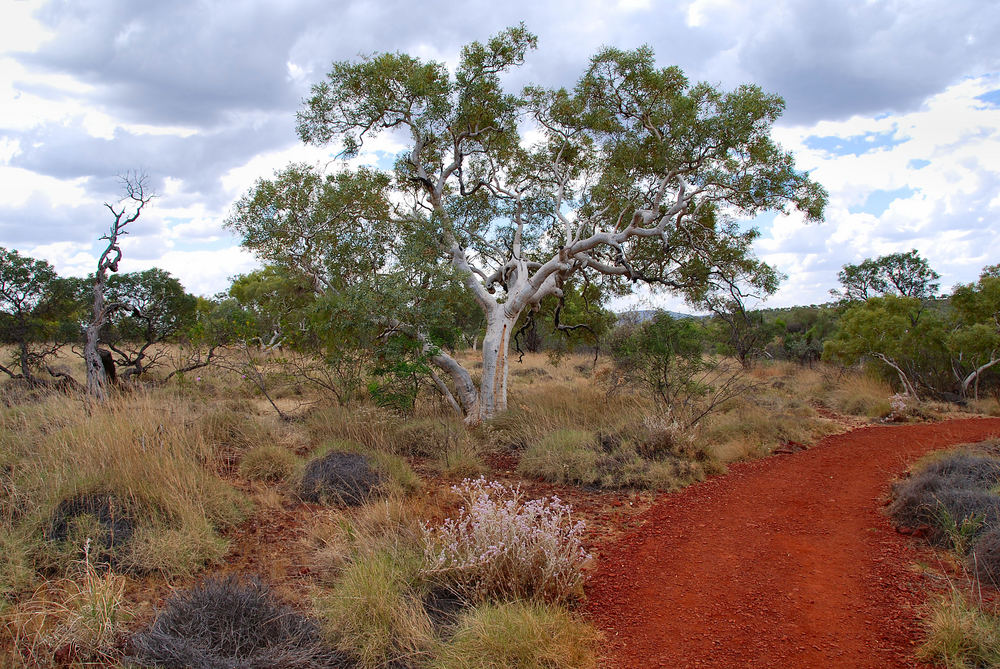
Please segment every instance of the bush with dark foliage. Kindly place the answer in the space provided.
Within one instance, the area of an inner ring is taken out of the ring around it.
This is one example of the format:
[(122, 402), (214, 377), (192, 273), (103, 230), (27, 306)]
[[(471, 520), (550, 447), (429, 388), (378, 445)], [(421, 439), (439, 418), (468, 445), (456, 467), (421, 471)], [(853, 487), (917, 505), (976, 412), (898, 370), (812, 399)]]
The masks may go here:
[(928, 538), (932, 543), (947, 544), (949, 540), (946, 518), (958, 528), (966, 521), (979, 521), (979, 529), (974, 533), (980, 533), (1000, 524), (1000, 496), (991, 491), (1000, 482), (1000, 461), (984, 455), (960, 451), (944, 456), (916, 472), (909, 479), (893, 485), (893, 498), (888, 510), (898, 526), (913, 528), (927, 526), (932, 528)]
[(81, 494), (62, 500), (53, 511), (49, 525), (45, 531), (45, 539), (57, 542), (75, 542), (82, 538), (73, 536), (75, 525), (84, 518), (90, 518), (97, 526), (89, 528), (88, 537), (91, 541), (89, 554), (94, 563), (117, 566), (123, 549), (129, 542), (135, 530), (135, 521), (133, 512), (129, 505), (113, 494), (92, 492)]
[(190, 667), (194, 669), (263, 669), (267, 668), (304, 669), (350, 667), (343, 657), (323, 644), (316, 623), (275, 600), (269, 588), (256, 577), (241, 577), (231, 574), (226, 576), (210, 576), (191, 589), (176, 593), (169, 598), (149, 629), (133, 636), (131, 661), (140, 666), (172, 667)]
[(977, 577), (982, 584), (987, 584), (1000, 589), (1000, 526), (996, 526), (983, 533), (976, 542), (968, 558), (968, 564), (971, 570)]
[(303, 473), (300, 494), (303, 500), (311, 502), (341, 504), (349, 506), (356, 506), (363, 503), (378, 491), (382, 478), (366, 456), (361, 454), (339, 452), (333, 451), (308, 463)]

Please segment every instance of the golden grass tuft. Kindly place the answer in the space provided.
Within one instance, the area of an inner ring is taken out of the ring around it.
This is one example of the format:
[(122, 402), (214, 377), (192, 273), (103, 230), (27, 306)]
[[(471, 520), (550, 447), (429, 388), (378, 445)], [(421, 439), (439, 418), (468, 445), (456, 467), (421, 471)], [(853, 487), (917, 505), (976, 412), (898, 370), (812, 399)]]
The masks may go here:
[(548, 481), (562, 484), (571, 483), (590, 485), (600, 482), (603, 473), (604, 455), (599, 449), (597, 437), (594, 433), (585, 430), (571, 429), (560, 429), (552, 432), (527, 448), (520, 459), (518, 471), (525, 475), (538, 477)]
[(89, 560), (89, 549), (86, 544), (83, 548), (84, 559), (76, 564), (72, 576), (44, 583), (28, 598), (7, 612), (3, 636), (11, 649), (16, 649), (7, 659), (10, 666), (36, 667), (62, 665), (57, 655), (68, 654), (75, 666), (116, 666), (118, 652), (114, 647), (133, 614), (125, 600), (126, 578), (109, 570), (96, 570)]
[(454, 444), (468, 439), (467, 429), (461, 420), (456, 417), (428, 417), (408, 420), (398, 425), (392, 435), (391, 451), (405, 455), (428, 456), (438, 456)]
[(423, 553), (407, 524), (397, 524), (388, 529), (380, 526), (379, 520), (398, 523), (391, 506), (385, 506), (386, 515), (376, 514), (343, 527), (338, 544), (328, 544), (322, 558), (336, 564), (337, 576), (330, 590), (317, 596), (314, 603), (321, 620), (326, 639), (342, 652), (350, 656), (363, 668), (384, 667), (403, 660), (413, 661), (427, 654), (433, 643), (433, 627), (421, 600), (420, 573), (423, 562)]
[(830, 403), (833, 408), (842, 413), (871, 418), (880, 418), (888, 415), (892, 410), (888, 400), (895, 392), (887, 382), (870, 374), (846, 374), (839, 381), (830, 395)]
[(452, 637), (437, 648), (430, 666), (436, 669), (505, 669), (511, 667), (526, 669), (584, 669), (597, 666), (595, 649), (599, 640), (596, 630), (562, 608), (535, 602), (485, 603), (462, 613), (457, 622)]
[(282, 445), (266, 445), (250, 449), (242, 458), (239, 467), (239, 472), (242, 477), (252, 480), (274, 483), (292, 480), (301, 468), (302, 460)]
[(931, 601), (924, 622), (926, 633), (926, 639), (918, 651), (918, 657), (950, 668), (961, 669), (968, 667), (1000, 667), (1000, 617), (985, 611), (966, 594), (953, 585), (949, 590)]
[(719, 471), (719, 467), (705, 451), (685, 448), (686, 444), (665, 439), (662, 445), (655, 443), (663, 435), (643, 424), (630, 433), (605, 435), (601, 441), (595, 433), (585, 430), (563, 429), (555, 430), (527, 448), (521, 458), (518, 469), (522, 475), (542, 478), (547, 481), (565, 484), (594, 485), (605, 488), (629, 488), (673, 490), (704, 479), (707, 474)]
[(809, 445), (826, 435), (839, 431), (838, 425), (821, 418), (812, 407), (798, 399), (792, 399), (780, 394), (768, 394), (753, 398), (745, 397), (732, 401), (725, 411), (709, 417), (697, 436), (708, 444), (710, 449), (718, 459), (723, 463), (766, 456), (783, 443), (792, 442)]

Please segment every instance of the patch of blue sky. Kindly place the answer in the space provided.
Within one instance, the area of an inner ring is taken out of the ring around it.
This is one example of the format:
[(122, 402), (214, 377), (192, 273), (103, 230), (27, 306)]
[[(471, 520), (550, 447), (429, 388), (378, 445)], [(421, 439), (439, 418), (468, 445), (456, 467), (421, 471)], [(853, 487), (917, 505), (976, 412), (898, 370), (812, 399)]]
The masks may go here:
[(913, 195), (916, 191), (908, 187), (902, 187), (902, 188), (890, 190), (880, 189), (872, 191), (868, 196), (863, 204), (859, 206), (849, 207), (848, 211), (853, 214), (866, 213), (878, 217), (888, 209), (892, 202), (898, 199), (904, 199)]
[(392, 170), (395, 164), (398, 154), (385, 151), (379, 150), (375, 152), (377, 158), (376, 165), (379, 169), (386, 170)]
[(771, 232), (774, 222), (780, 213), (772, 211), (760, 214), (751, 219), (746, 219), (738, 221), (740, 229), (744, 231), (755, 228), (760, 232), (760, 236), (766, 238), (771, 236)]
[(981, 101), (994, 108), (1000, 108), (1000, 88), (983, 94), (976, 97), (976, 99)]
[(809, 149), (821, 150), (835, 156), (860, 155), (877, 150), (893, 147), (900, 144), (905, 140), (895, 138), (895, 131), (889, 131), (878, 133), (872, 132), (845, 137), (812, 135), (807, 137), (804, 142)]
[(929, 165), (931, 161), (923, 159), (911, 159), (907, 165), (909, 168), (918, 170), (923, 168)]

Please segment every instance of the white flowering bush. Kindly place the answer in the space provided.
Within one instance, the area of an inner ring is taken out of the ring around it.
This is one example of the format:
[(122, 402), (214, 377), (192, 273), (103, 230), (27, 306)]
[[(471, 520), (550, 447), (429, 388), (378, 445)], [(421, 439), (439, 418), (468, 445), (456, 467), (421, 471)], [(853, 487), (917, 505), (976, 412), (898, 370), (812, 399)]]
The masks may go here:
[(897, 393), (888, 398), (891, 410), (889, 418), (891, 420), (897, 420), (903, 417), (907, 409), (907, 395)]
[(582, 544), (584, 522), (572, 519), (572, 508), (557, 497), (525, 500), (519, 487), (509, 488), (500, 483), (480, 477), (474, 480), (467, 479), (452, 489), (465, 501), (456, 518), (448, 518), (438, 527), (424, 527), (423, 535), (426, 561), (425, 572), (434, 582), (473, 602), (495, 599), (529, 598), (553, 602), (565, 601), (580, 595), (583, 582), (583, 568), (591, 557)]

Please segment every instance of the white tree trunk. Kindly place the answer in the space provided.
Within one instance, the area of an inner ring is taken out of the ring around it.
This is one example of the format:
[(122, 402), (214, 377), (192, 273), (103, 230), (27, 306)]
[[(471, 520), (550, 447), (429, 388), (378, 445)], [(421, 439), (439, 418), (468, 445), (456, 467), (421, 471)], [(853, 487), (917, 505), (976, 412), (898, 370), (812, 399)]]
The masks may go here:
[(979, 379), (982, 373), (994, 365), (1000, 362), (1000, 358), (992, 357), (990, 361), (972, 372), (962, 381), (962, 395), (967, 397), (968, 386), (975, 380), (975, 390), (974, 399), (979, 400), (979, 394), (978, 389), (979, 383)]
[(518, 316), (509, 317), (502, 305), (493, 313), (488, 315), (486, 333), (483, 340), (482, 351), (482, 359), (483, 365), (478, 404), (478, 416), (469, 415), (468, 422), (475, 423), (491, 418), (507, 410), (507, 386), (509, 363), (509, 341)]

